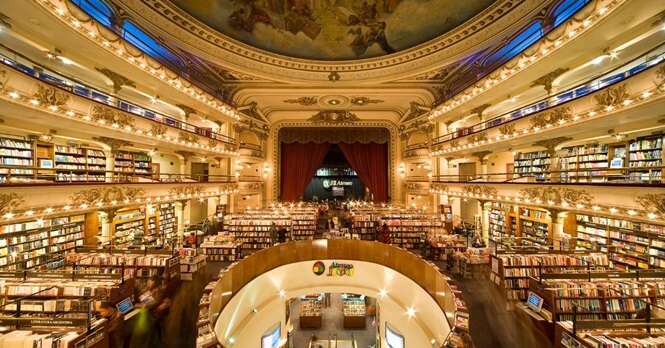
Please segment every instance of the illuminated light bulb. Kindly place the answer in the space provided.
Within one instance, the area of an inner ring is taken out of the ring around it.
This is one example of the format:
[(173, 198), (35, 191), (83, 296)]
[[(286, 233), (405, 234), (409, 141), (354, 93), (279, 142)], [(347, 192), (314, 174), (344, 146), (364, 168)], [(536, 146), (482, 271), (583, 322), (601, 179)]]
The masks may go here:
[(599, 211), (601, 208), (599, 206), (595, 205), (593, 207), (592, 205), (592, 210), (597, 211)]
[(596, 115), (598, 113), (594, 111), (590, 111), (588, 114), (589, 117), (592, 117)]
[(589, 27), (592, 23), (590, 19), (587, 19), (583, 21), (583, 26), (585, 27)]
[(637, 212), (631, 209), (632, 210), (628, 210), (627, 213), (632, 216), (636, 215), (637, 213)]
[(55, 105), (51, 105), (47, 108), (50, 110), (54, 112), (58, 111), (58, 106)]
[(617, 209), (613, 207), (612, 207), (608, 210), (612, 213), (616, 213), (617, 211)]
[(74, 117), (75, 115), (76, 114), (72, 111), (70, 110), (65, 113), (65, 114), (70, 117)]
[(40, 104), (40, 102), (36, 99), (31, 99), (30, 101), (30, 105), (31, 104), (36, 106)]
[(30, 216), (31, 216), (35, 213), (34, 212), (33, 210), (29, 210), (25, 212), (25, 215)]
[(567, 35), (570, 38), (574, 37), (577, 33), (577, 31), (575, 30), (570, 31)]
[(413, 318), (414, 317), (416, 312), (414, 308), (413, 307), (409, 307), (409, 309), (408, 307), (406, 313), (409, 318)]
[(648, 98), (653, 94), (649, 91), (646, 91), (641, 94), (641, 98), (644, 99)]
[(582, 204), (578, 204), (580, 203), (576, 204), (576, 208), (579, 209), (585, 208), (584, 207), (584, 205)]
[(15, 99), (19, 98), (20, 95), (15, 91), (12, 91), (8, 93), (9, 97), (13, 98), (11, 99)]
[(66, 211), (71, 209), (71, 206), (67, 205), (63, 207), (63, 211), (64, 209)]
[(4, 218), (6, 219), (10, 219), (14, 217), (14, 214), (12, 213), (6, 213), (5, 215), (4, 213)]
[(49, 207), (50, 208), (47, 208), (43, 211), (47, 214), (49, 214), (53, 212), (54, 210), (54, 209)]
[(607, 7), (603, 7), (598, 10), (598, 11), (600, 15), (604, 15), (607, 11), (608, 10)]
[(83, 118), (84, 120), (89, 121), (91, 120), (91, 116), (89, 115), (85, 115)]
[(626, 105), (630, 105), (633, 102), (632, 99), (627, 99), (623, 101), (623, 105), (628, 106)]
[(651, 212), (652, 213), (648, 213), (647, 217), (650, 219), (654, 219), (658, 216), (657, 215)]

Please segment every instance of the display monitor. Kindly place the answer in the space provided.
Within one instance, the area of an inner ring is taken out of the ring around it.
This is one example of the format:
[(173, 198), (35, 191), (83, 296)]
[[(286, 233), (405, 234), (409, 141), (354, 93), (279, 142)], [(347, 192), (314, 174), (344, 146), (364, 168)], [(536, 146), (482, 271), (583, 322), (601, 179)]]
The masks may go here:
[(124, 299), (117, 304), (116, 305), (117, 310), (123, 315), (129, 313), (134, 307), (131, 298), (130, 299), (129, 297)]
[(536, 312), (540, 312), (542, 308), (543, 302), (543, 298), (539, 296), (533, 292), (529, 291), (528, 294), (527, 302), (527, 306), (531, 309)]
[(404, 348), (405, 346), (405, 341), (404, 337), (395, 330), (386, 322), (385, 333), (386, 342), (389, 348)]
[(279, 322), (277, 325), (262, 336), (261, 341), (261, 348), (278, 348), (280, 343), (281, 335), (281, 325)]

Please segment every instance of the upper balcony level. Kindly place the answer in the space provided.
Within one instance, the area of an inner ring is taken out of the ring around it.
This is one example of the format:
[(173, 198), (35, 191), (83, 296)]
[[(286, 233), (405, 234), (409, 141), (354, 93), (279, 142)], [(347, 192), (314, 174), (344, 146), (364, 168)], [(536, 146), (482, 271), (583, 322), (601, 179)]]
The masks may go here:
[[(474, 125), (470, 127), (461, 128), (433, 139), (433, 146), (439, 146), (444, 145), (454, 140), (471, 137), (485, 131), (498, 130), (502, 125), (505, 130), (515, 126), (515, 121), (534, 116), (583, 98), (599, 91), (607, 90), (612, 87), (627, 81), (652, 67), (661, 63), (665, 57), (665, 45), (660, 45), (647, 53), (610, 72), (592, 78), (585, 82), (551, 96), (542, 99), (530, 104)], [(501, 136), (499, 140), (507, 138)], [(510, 137), (513, 134), (506, 134)]]

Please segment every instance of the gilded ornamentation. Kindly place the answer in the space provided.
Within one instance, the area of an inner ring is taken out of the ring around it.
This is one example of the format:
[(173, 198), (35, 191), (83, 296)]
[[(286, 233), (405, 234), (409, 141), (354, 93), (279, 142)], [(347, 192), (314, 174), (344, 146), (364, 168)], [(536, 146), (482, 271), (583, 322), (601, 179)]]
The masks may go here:
[(97, 67), (95, 69), (104, 75), (109, 79), (110, 79), (113, 84), (113, 89), (115, 93), (119, 92), (122, 87), (125, 86), (136, 88), (135, 82), (107, 68), (101, 68)]
[(514, 123), (509, 123), (498, 128), (499, 132), (503, 135), (509, 135), (515, 133), (516, 130), (515, 125)]
[(471, 110), (470, 111), (471, 115), (477, 115), (480, 120), (484, 119), (483, 118), (482, 116), (485, 110), (491, 106), (491, 104), (486, 104), (488, 103), (477, 106)]
[(295, 104), (297, 104), (303, 106), (309, 106), (316, 105), (318, 102), (318, 97), (314, 96), (305, 96), (295, 99), (288, 99), (284, 100), (284, 103)]
[(359, 106), (370, 104), (375, 104), (382, 103), (385, 101), (378, 99), (372, 99), (368, 97), (352, 97), (350, 101), (351, 104)]
[(540, 113), (534, 116), (530, 120), (531, 126), (535, 128), (544, 128), (548, 125), (554, 125), (558, 123), (563, 121), (567, 121), (571, 119), (572, 115), (571, 109), (568, 106), (557, 108), (549, 112)]
[(213, 139), (209, 139), (208, 142), (208, 146), (212, 148), (218, 147), (219, 143), (217, 140)]
[(110, 147), (112, 152), (114, 153), (124, 146), (132, 146), (132, 143), (128, 142), (124, 140), (117, 139), (105, 137), (94, 137), (93, 140), (95, 140), (105, 144), (109, 146)]
[(530, 86), (533, 87), (539, 86), (543, 86), (546, 91), (547, 91), (548, 95), (551, 94), (553, 86), (553, 82), (560, 76), (564, 73), (570, 70), (569, 68), (559, 68), (547, 74), (540, 77), (532, 82)]
[(165, 125), (159, 124), (153, 124), (151, 127), (150, 133), (155, 136), (163, 136), (167, 132), (169, 128)]
[(0, 193), (0, 215), (3, 215), (12, 211), (16, 209), (24, 203), (24, 199), (16, 193)]
[(665, 65), (661, 65), (656, 71), (656, 76), (658, 80), (658, 81), (656, 84), (656, 86), (660, 89), (661, 89), (665, 88)]
[(635, 201), (645, 210), (652, 213), (665, 214), (665, 194), (645, 194), (635, 198)]
[(585, 190), (579, 190), (562, 187), (544, 186), (542, 187), (538, 187), (528, 188), (520, 190), (520, 196), (525, 199), (538, 201), (542, 203), (551, 203), (559, 205), (565, 202), (566, 203), (572, 206), (579, 204), (588, 206), (593, 202), (594, 198), (592, 195)]
[(486, 133), (485, 132), (481, 132), (475, 134), (470, 137), (469, 136), (468, 143), (470, 143), (471, 144), (488, 140), (488, 137)]
[(621, 85), (607, 88), (596, 95), (594, 97), (598, 105), (598, 106), (606, 108), (616, 106), (622, 103), (629, 98), (629, 94), (627, 91), (626, 83)]
[(69, 99), (69, 95), (65, 92), (53, 87), (42, 84), (38, 84), (38, 89), (34, 96), (42, 105), (56, 106), (60, 107), (65, 105)]
[(568, 137), (555, 137), (557, 138), (546, 139), (538, 141), (532, 144), (535, 146), (539, 146), (544, 147), (551, 153), (555, 152), (554, 151), (555, 147), (565, 142), (572, 140), (572, 138)]
[(431, 109), (431, 108), (414, 101), (410, 101), (409, 108), (403, 115), (401, 121), (403, 123), (413, 120), (428, 113)]
[(175, 106), (181, 109), (185, 114), (185, 118), (188, 119), (192, 114), (196, 114), (197, 110), (184, 104), (176, 104)]
[(183, 141), (189, 143), (198, 143), (199, 139), (198, 138), (195, 134), (181, 131), (179, 134), (179, 141)]
[(316, 123), (327, 123), (336, 124), (351, 123), (359, 121), (359, 117), (355, 114), (349, 111), (337, 110), (325, 110), (319, 112), (308, 119), (308, 121)]
[(481, 196), (488, 197), (496, 195), (498, 191), (495, 187), (490, 186), (486, 185), (474, 184), (472, 185), (464, 185), (462, 189), (464, 193), (475, 195), (479, 195)]
[(109, 187), (104, 187), (78, 191), (70, 196), (70, 201), (75, 205), (81, 205), (85, 204), (89, 206), (95, 205), (99, 203), (103, 204), (107, 204), (115, 202), (122, 203), (127, 203), (143, 197), (145, 193), (144, 189), (125, 186), (113, 186)]
[(203, 190), (202, 186), (196, 185), (183, 185), (179, 186), (176, 186), (170, 189), (169, 192), (170, 195), (178, 196), (189, 195), (195, 195), (201, 193)]
[(5, 89), (7, 82), (8, 82), (7, 71), (3, 69), (0, 69), (0, 91)]
[(121, 112), (109, 107), (101, 105), (93, 105), (92, 107), (91, 116), (93, 121), (97, 122), (101, 120), (107, 124), (111, 125), (115, 124), (122, 128), (129, 126), (133, 126), (134, 122), (133, 118), (125, 113)]

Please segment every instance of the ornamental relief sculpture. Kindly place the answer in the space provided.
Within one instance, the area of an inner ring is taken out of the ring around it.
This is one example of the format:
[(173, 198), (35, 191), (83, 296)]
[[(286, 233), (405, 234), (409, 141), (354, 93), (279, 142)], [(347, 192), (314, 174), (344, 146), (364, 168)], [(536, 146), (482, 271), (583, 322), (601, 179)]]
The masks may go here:
[(340, 124), (349, 123), (354, 123), (360, 120), (358, 116), (350, 111), (334, 110), (325, 110), (319, 112), (308, 119), (308, 121), (316, 123)]
[(114, 202), (125, 203), (136, 200), (135, 199), (144, 197), (145, 193), (144, 189), (124, 186), (114, 186), (110, 187), (104, 187), (78, 191), (71, 195), (70, 198), (71, 203), (78, 206), (83, 205), (93, 206), (99, 203), (104, 204), (113, 204)]
[(38, 89), (34, 95), (35, 99), (39, 101), (40, 104), (44, 105), (62, 107), (68, 102), (69, 98), (69, 94), (54, 87), (48, 86), (41, 83), (37, 85)]
[(578, 205), (579, 204), (587, 206), (593, 203), (594, 199), (593, 195), (592, 195), (585, 190), (580, 190), (549, 186), (542, 187), (538, 187), (528, 188), (520, 190), (520, 198), (532, 200), (547, 203), (552, 202), (553, 204), (560, 205), (564, 202), (572, 206)]
[(20, 207), (25, 202), (22, 196), (21, 196), (16, 193), (0, 193), (0, 215), (5, 215), (3, 214), (9, 213)]
[(635, 198), (636, 203), (637, 203), (646, 211), (652, 213), (656, 213), (661, 215), (665, 214), (665, 194), (645, 194), (647, 195), (642, 195)]

